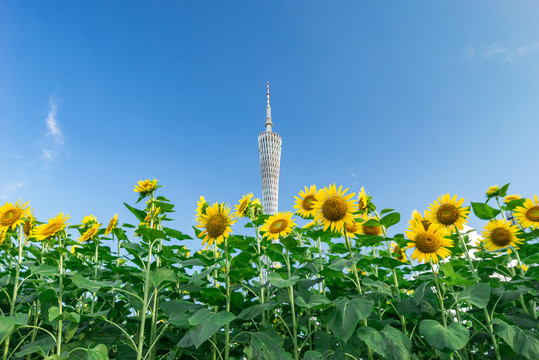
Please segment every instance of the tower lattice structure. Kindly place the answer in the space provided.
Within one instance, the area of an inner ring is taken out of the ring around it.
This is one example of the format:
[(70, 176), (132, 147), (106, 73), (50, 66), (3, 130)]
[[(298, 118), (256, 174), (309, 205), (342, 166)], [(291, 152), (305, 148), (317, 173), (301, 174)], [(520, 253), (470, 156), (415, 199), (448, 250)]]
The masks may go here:
[(273, 122), (272, 124), (270, 101), (269, 94), (269, 81), (267, 84), (267, 100), (266, 115), (265, 130), (259, 134), (258, 139), (261, 166), (262, 188), (262, 194), (264, 213), (272, 215), (278, 212), (278, 200), (279, 178), (282, 140), (280, 136), (272, 131)]

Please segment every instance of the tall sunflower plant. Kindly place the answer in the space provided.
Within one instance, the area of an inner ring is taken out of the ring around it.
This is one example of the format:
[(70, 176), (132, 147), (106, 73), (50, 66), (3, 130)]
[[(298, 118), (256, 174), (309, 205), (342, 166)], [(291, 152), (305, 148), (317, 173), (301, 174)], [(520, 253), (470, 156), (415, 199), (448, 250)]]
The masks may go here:
[[(102, 221), (88, 214), (78, 224), (63, 213), (40, 223), (26, 201), (8, 202), (0, 208), (0, 352), (3, 359), (213, 359), (496, 359), (515, 358), (536, 359), (539, 352), (537, 305), (539, 202), (536, 195), (524, 196), (509, 193), (509, 184), (489, 187), (474, 203), (454, 194), (441, 194), (405, 219), (398, 211), (377, 207), (376, 197), (362, 188), (355, 191), (335, 184), (319, 187), (312, 184), (299, 189), (292, 210), (265, 215), (261, 202), (251, 193), (241, 195), (233, 205), (199, 197), (194, 214), (194, 238), (167, 226), (174, 215), (174, 205), (164, 195), (156, 179), (146, 179), (136, 183), (134, 205), (126, 204), (135, 225), (118, 223), (118, 216)], [(468, 226), (472, 220), (479, 224), (476, 230)], [(190, 250), (186, 242), (199, 244)]]

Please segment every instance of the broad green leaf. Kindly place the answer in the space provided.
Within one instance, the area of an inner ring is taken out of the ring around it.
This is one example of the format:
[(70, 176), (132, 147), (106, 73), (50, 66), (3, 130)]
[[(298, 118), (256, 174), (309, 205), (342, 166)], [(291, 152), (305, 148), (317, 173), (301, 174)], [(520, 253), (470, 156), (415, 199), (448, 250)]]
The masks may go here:
[(386, 324), (380, 331), (368, 326), (363, 326), (358, 329), (356, 333), (358, 337), (368, 345), (372, 350), (381, 355), (386, 359), (391, 360), (404, 360), (409, 359), (410, 356), (411, 342), (405, 334), (398, 330)]
[(282, 346), (283, 344), (283, 337), (271, 328), (260, 331), (252, 333), (251, 338), (251, 344), (250, 348), (252, 359), (269, 360), (281, 360), (281, 354), (285, 352)]
[(33, 353), (39, 352), (42, 356), (46, 356), (49, 352), (56, 344), (54, 340), (51, 336), (47, 335), (28, 344), (23, 345), (20, 349), (15, 355), (20, 358)]
[(374, 219), (371, 219), (367, 220), (368, 221), (362, 223), (362, 226), (380, 226), (380, 222), (379, 224), (378, 220)]
[(383, 214), (389, 213), (394, 211), (394, 209), (383, 209), (382, 211), (381, 209), (380, 215), (385, 215)]
[(279, 288), (283, 288), (295, 285), (298, 281), (300, 279), (299, 276), (295, 275), (292, 276), (288, 279), (283, 279), (279, 274), (275, 272), (270, 272), (267, 277), (270, 282), (275, 286)]
[(434, 320), (423, 320), (419, 326), (419, 333), (426, 339), (427, 343), (434, 347), (434, 348), (443, 352), (449, 353), (462, 348), (467, 344), (469, 337), (469, 331), (462, 325), (453, 323), (446, 327)]
[(103, 282), (91, 280), (84, 277), (79, 274), (75, 274), (75, 275), (71, 277), (71, 281), (79, 288), (88, 290), (92, 292), (95, 292), (102, 288), (106, 288), (117, 287), (124, 283), (120, 280), (114, 281), (101, 281)]
[(274, 308), (276, 304), (274, 301), (270, 301), (265, 303), (251, 306), (243, 310), (237, 317), (239, 319), (245, 320), (249, 320), (254, 318), (260, 315), (263, 311), (270, 310)]
[(210, 312), (208, 309), (204, 308), (198, 311), (190, 317), (188, 321), (194, 328), (190, 329), (184, 337), (179, 341), (178, 346), (184, 347), (188, 347), (193, 345), (197, 348), (219, 330), (224, 326), (232, 321), (236, 318), (233, 314), (227, 311), (223, 311), (218, 313)]
[(497, 325), (494, 331), (494, 333), (500, 336), (516, 353), (525, 357), (531, 360), (539, 359), (539, 340), (537, 334), (530, 331), (525, 331), (516, 326), (510, 325), (499, 319), (494, 318), (491, 323)]
[(375, 280), (373, 280), (369, 278), (366, 278), (362, 280), (362, 284), (366, 286), (377, 288), (383, 293), (388, 294), (386, 295), (391, 295), (391, 287), (387, 284), (383, 282)]
[(7, 337), (11, 335), (11, 333), (21, 326), (26, 325), (28, 320), (28, 314), (15, 314), (12, 316), (0, 316), (0, 343), (3, 343)]
[(158, 239), (162, 239), (166, 238), (166, 235), (164, 231), (156, 229), (149, 228), (145, 226), (139, 226), (135, 232), (147, 238), (151, 241)]
[(103, 344), (99, 344), (93, 348), (87, 350), (87, 359), (90, 360), (109, 360), (107, 347)]
[(453, 268), (450, 262), (440, 265), (440, 267), (443, 271), (445, 276), (440, 278), (443, 282), (450, 286), (473, 286), (476, 282), (472, 279), (468, 279), (456, 273)]
[(161, 284), (165, 282), (177, 282), (178, 279), (174, 270), (169, 268), (160, 267), (160, 268), (155, 269), (152, 271), (151, 278), (152, 283), (156, 288), (160, 287)]
[(507, 191), (509, 187), (510, 183), (508, 183), (504, 185), (499, 189), (499, 196), (503, 198), (504, 197), (507, 195)]
[(356, 297), (351, 300), (346, 298), (339, 298), (334, 301), (336, 306), (332, 313), (328, 323), (330, 330), (334, 333), (336, 337), (345, 342), (351, 337), (359, 321), (365, 319), (371, 314), (374, 302), (372, 300), (361, 297)]
[(208, 268), (201, 272), (192, 276), (189, 281), (188, 283), (191, 284), (195, 284), (201, 281), (207, 277), (213, 270), (213, 268)]
[(327, 296), (321, 295), (315, 295), (317, 294), (310, 296), (308, 304), (302, 297), (297, 297), (295, 300), (295, 304), (298, 306), (309, 309), (319, 306), (322, 306), (327, 305), (332, 303), (333, 302), (326, 297)]
[(394, 212), (387, 215), (380, 219), (380, 223), (385, 227), (388, 228), (396, 224), (400, 221), (400, 213), (396, 212)]
[(46, 264), (42, 264), (38, 266), (33, 267), (35, 266), (30, 267), (31, 273), (34, 274), (49, 275), (53, 275), (58, 274), (58, 267), (53, 266)]
[(144, 222), (146, 217), (146, 212), (143, 211), (132, 207), (131, 206), (124, 202), (123, 204), (133, 213), (140, 222)]
[(472, 208), (475, 215), (479, 218), (483, 220), (489, 220), (495, 218), (495, 217), (502, 212), (498, 209), (492, 208), (492, 207), (484, 203), (471, 202)]
[(309, 350), (310, 351), (306, 351), (303, 357), (303, 360), (324, 360), (324, 357), (322, 353), (321, 352)]
[(465, 301), (479, 308), (485, 308), (488, 303), (490, 295), (490, 283), (478, 283), (471, 287), (467, 287), (462, 291), (455, 294), (456, 300), (459, 301)]
[(343, 269), (351, 269), (354, 267), (352, 266), (357, 266), (357, 264), (361, 259), (364, 256), (360, 254), (355, 254), (351, 259), (345, 258), (338, 258), (334, 259), (330, 265), (328, 267), (333, 270), (338, 271), (343, 271)]
[(178, 240), (182, 240), (191, 239), (193, 238), (177, 230), (165, 227), (163, 229), (165, 233), (168, 237), (174, 238)]

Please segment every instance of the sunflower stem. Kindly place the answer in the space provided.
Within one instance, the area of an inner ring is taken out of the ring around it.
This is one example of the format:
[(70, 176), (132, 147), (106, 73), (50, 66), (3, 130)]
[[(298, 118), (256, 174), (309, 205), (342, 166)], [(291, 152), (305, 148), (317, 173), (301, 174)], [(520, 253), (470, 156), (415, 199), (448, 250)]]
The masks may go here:
[(496, 196), (496, 201), (503, 217), (504, 221), (507, 222), (506, 214), (505, 213), (499, 201), (499, 196)]
[[(356, 281), (355, 280), (356, 287), (360, 295), (363, 295), (362, 289), (360, 283), (359, 277), (356, 264), (355, 265), (354, 263), (352, 268)], [(347, 247), (349, 251), (350, 259), (351, 261), (353, 258), (353, 253), (348, 235), (346, 230), (344, 227), (344, 232), (345, 240)]]
[[(225, 253), (226, 275), (225, 281), (226, 301), (226, 311), (230, 313), (230, 281), (229, 276), (230, 272), (229, 251), (228, 247), (227, 238), (224, 239)], [(227, 323), (225, 329), (225, 353), (224, 360), (228, 360), (229, 356), (230, 346), (230, 325), (231, 324)]]
[(438, 278), (438, 275), (431, 257), (429, 260), (431, 267), (436, 287), (437, 291), (437, 297), (439, 301), (441, 309), (442, 315), (442, 319), (444, 327), (447, 327), (447, 323), (445, 310), (440, 286)]
[[(259, 230), (259, 226), (255, 226), (255, 232), (257, 244), (258, 259), (258, 263), (260, 282), (260, 297), (259, 299), (261, 304), (265, 304), (265, 294), (264, 287), (265, 281), (264, 276), (263, 261), (261, 251), (261, 242)], [(262, 311), (262, 321), (264, 324), (266, 317), (266, 311)]]
[(59, 287), (58, 298), (59, 316), (58, 325), (57, 346), (57, 355), (61, 355), (62, 335), (62, 328), (63, 324), (62, 320), (63, 308), (63, 262), (64, 254), (61, 249), (62, 245), (62, 236), (58, 234), (58, 246), (59, 244), (58, 250), (60, 254), (59, 269)]
[[(298, 343), (297, 338), (297, 329), (295, 309), (294, 296), (294, 292), (293, 285), (291, 285), (288, 290), (289, 296), (292, 315), (293, 336), (294, 354), (294, 359), (297, 360), (299, 359)], [(291, 276), (291, 265), (290, 260), (289, 251), (287, 248), (286, 252), (287, 258), (286, 256), (288, 275), (289, 280)]]

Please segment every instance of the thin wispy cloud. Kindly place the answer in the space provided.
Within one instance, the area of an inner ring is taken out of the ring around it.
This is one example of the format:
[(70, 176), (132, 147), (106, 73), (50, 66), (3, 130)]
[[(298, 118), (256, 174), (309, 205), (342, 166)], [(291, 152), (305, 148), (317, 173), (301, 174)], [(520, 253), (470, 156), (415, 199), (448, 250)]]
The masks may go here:
[(58, 155), (64, 142), (64, 135), (60, 126), (59, 122), (57, 118), (58, 108), (57, 100), (52, 95), (49, 99), (49, 110), (45, 122), (47, 130), (45, 137), (42, 142), (41, 157), (46, 160), (54, 160)]
[(513, 47), (508, 46), (504, 46), (498, 43), (487, 44), (481, 43), (480, 47), (469, 46), (467, 50), (469, 58), (478, 58), (486, 60), (500, 60), (503, 62), (509, 62), (524, 58), (531, 55), (539, 52), (539, 41), (533, 41), (527, 44)]

